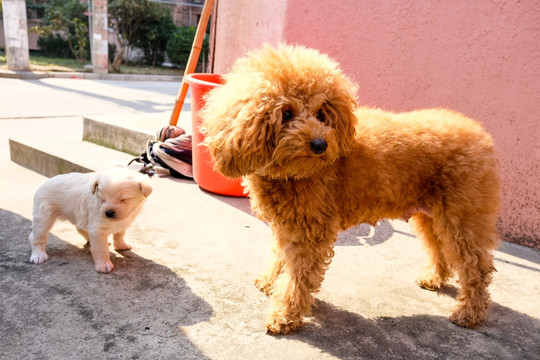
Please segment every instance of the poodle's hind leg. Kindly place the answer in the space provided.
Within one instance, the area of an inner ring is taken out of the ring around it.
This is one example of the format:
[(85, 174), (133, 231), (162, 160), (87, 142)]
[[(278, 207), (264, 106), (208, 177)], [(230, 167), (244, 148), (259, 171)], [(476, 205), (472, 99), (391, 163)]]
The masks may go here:
[(274, 283), (277, 278), (281, 273), (283, 269), (284, 262), (280, 255), (278, 250), (274, 248), (271, 263), (263, 274), (256, 278), (255, 282), (255, 286), (261, 291), (267, 295), (271, 295)]
[(412, 224), (418, 236), (423, 242), (428, 253), (429, 260), (422, 275), (415, 282), (422, 288), (433, 291), (441, 288), (446, 282), (450, 275), (449, 269), (441, 247), (441, 243), (433, 231), (433, 220), (429, 215), (422, 213), (416, 213), (412, 218)]
[(266, 325), (269, 333), (274, 334), (288, 334), (300, 328), (303, 324), (302, 317), (309, 314), (314, 298), (312, 293), (318, 290), (324, 278), (324, 274), (330, 263), (334, 253), (332, 246), (338, 235), (334, 233), (334, 237), (321, 237), (318, 241), (300, 242), (282, 242), (279, 249), (283, 259), (281, 271), (275, 281), (272, 290), (273, 307)]
[(434, 225), (437, 233), (443, 244), (443, 250), (446, 258), (455, 270), (460, 288), (457, 297), (457, 304), (449, 319), (454, 323), (465, 328), (475, 328), (485, 319), (491, 300), (488, 287), (492, 280), (492, 274), (494, 270), (492, 250), (498, 242), (498, 237), (495, 230), (495, 221), (480, 215), (463, 214), (458, 217), (454, 216), (436, 220)]

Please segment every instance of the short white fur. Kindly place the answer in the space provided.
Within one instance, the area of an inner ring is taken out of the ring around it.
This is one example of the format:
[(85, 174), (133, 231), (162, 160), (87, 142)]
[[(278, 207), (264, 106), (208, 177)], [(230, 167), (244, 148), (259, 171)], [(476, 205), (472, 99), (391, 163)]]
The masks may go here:
[(116, 168), (102, 173), (72, 173), (60, 175), (51, 178), (40, 187), (35, 194), (34, 201), (32, 231), (29, 237), (32, 249), (30, 261), (37, 264), (48, 260), (46, 249), (49, 233), (57, 220), (67, 220), (74, 224), (79, 232), (90, 244), (90, 250), (93, 258), (96, 272), (107, 273), (115, 269), (110, 259), (108, 238), (112, 233), (115, 250), (128, 250), (132, 247), (124, 241), (125, 231), (141, 211), (146, 199), (153, 190), (148, 177), (126, 168)]

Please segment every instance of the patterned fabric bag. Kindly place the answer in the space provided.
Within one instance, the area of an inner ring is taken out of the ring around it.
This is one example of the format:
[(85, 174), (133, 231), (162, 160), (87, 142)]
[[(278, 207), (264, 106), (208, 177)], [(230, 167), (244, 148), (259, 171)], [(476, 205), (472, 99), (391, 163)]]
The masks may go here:
[(184, 130), (178, 127), (169, 126), (160, 130), (157, 135), (157, 140), (149, 140), (146, 145), (146, 151), (137, 158), (130, 161), (129, 165), (135, 161), (143, 164), (143, 167), (138, 171), (150, 175), (167, 176), (169, 175), (180, 178), (193, 178), (192, 163), (192, 140), (191, 135), (187, 135)]

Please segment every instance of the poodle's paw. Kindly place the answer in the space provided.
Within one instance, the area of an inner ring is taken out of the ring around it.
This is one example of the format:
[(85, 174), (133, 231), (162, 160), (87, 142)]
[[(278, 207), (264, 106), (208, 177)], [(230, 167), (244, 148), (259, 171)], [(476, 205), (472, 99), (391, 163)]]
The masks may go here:
[(424, 275), (416, 279), (416, 284), (422, 288), (432, 291), (440, 290), (445, 283), (442, 279), (436, 276), (428, 276)]
[(449, 318), (451, 322), (459, 326), (466, 328), (473, 329), (477, 328), (481, 321), (476, 314), (469, 314), (464, 309), (460, 311), (455, 311), (451, 314)]
[(266, 295), (268, 296), (271, 294), (272, 290), (273, 282), (269, 280), (266, 276), (262, 275), (255, 279), (255, 286), (262, 292)]
[(296, 316), (276, 316), (272, 315), (270, 319), (265, 323), (267, 330), (267, 334), (276, 335), (284, 335), (291, 334), (303, 326), (303, 322), (301, 318)]
[(48, 260), (49, 257), (48, 256), (46, 252), (47, 251), (41, 250), (36, 249), (32, 251), (30, 259), (29, 258), (30, 262), (37, 264), (42, 263)]
[(110, 260), (107, 261), (98, 263), (95, 263), (95, 271), (99, 273), (107, 273), (111, 272), (114, 268), (114, 266)]
[(490, 302), (488, 294), (481, 302), (476, 304), (479, 306), (474, 306), (470, 303), (463, 303), (458, 305), (450, 316), (449, 318), (451, 322), (457, 325), (465, 328), (474, 329), (478, 327), (484, 320), (487, 314), (487, 310)]

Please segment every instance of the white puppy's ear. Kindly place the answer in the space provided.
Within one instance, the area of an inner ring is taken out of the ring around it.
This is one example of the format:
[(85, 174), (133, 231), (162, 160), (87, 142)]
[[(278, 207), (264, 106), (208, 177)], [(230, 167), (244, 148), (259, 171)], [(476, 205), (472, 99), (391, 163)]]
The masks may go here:
[(139, 187), (144, 196), (144, 197), (148, 197), (152, 192), (153, 189), (151, 185), (149, 180), (145, 179), (140, 181), (139, 182)]
[(99, 183), (99, 178), (96, 178), (94, 182), (93, 182), (91, 187), (91, 191), (93, 195), (97, 192)]

